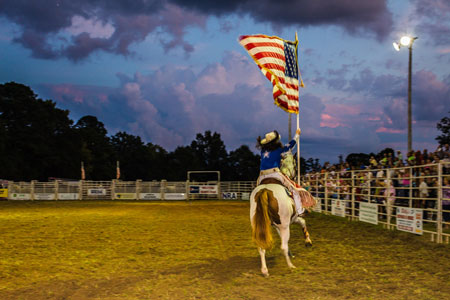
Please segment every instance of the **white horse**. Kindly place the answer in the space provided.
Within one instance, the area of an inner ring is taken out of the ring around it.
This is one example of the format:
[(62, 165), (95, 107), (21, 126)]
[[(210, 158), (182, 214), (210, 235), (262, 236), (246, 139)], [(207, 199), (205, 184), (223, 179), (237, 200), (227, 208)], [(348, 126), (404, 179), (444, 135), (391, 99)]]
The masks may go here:
[(297, 215), (294, 208), (294, 202), (288, 195), (283, 185), (270, 183), (268, 184), (262, 184), (256, 187), (252, 192), (250, 198), (250, 217), (252, 228), (252, 235), (253, 239), (257, 245), (261, 260), (261, 271), (264, 276), (268, 278), (269, 274), (267, 267), (265, 256), (265, 251), (272, 248), (273, 244), (273, 239), (271, 229), (271, 225), (275, 227), (281, 239), (281, 249), (289, 268), (295, 268), (290, 259), (290, 254), (288, 244), (290, 236), (290, 224), (297, 223), (302, 226), (305, 239), (305, 246), (312, 246), (306, 226), (305, 220)]

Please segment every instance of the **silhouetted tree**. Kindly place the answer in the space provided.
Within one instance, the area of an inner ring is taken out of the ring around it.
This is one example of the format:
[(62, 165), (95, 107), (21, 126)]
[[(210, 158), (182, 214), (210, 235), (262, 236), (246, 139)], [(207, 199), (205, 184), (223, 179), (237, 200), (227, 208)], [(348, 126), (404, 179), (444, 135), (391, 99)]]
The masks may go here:
[(346, 162), (350, 164), (350, 165), (358, 168), (362, 166), (362, 165), (366, 166), (370, 164), (369, 163), (370, 155), (363, 153), (350, 153), (346, 158)]
[(95, 180), (109, 180), (115, 178), (115, 158), (113, 146), (112, 146), (103, 123), (99, 121), (95, 116), (84, 116), (79, 120), (75, 126), (78, 134), (80, 146), (79, 150), (80, 152), (80, 159), (84, 162), (86, 175), (86, 179)]
[(443, 117), (437, 124), (437, 128), (442, 134), (435, 138), (439, 143), (441, 145), (450, 144), (450, 118), (448, 117)]
[(250, 150), (248, 146), (242, 144), (242, 146), (233, 151), (231, 151), (228, 158), (228, 162), (230, 169), (228, 173), (229, 178), (224, 178), (224, 180), (241, 181), (256, 180), (259, 174), (260, 156), (255, 154)]
[(34, 179), (45, 180), (49, 177), (73, 177), (77, 168), (73, 157), (76, 156), (75, 136), (71, 126), (73, 122), (68, 117), (69, 111), (56, 108), (56, 103), (50, 100), (38, 99), (36, 94), (28, 87), (24, 85), (12, 82), (0, 85), (0, 134), (2, 146), (0, 148), (1, 153), (2, 177), (13, 180), (30, 180)]

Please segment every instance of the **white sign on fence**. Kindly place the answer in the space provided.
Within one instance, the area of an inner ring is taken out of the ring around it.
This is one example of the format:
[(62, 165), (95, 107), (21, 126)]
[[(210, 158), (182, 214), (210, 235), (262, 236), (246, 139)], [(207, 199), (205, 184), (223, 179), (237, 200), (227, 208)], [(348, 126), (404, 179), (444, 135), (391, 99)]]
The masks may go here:
[(244, 192), (242, 192), (241, 195), (241, 200), (250, 200), (250, 193)]
[(224, 199), (235, 199), (239, 198), (237, 196), (237, 192), (223, 192), (222, 197)]
[(135, 200), (136, 198), (136, 193), (115, 193), (115, 199), (117, 199), (122, 200), (120, 199), (129, 200)]
[(77, 193), (58, 193), (58, 199), (61, 200), (78, 200), (79, 198), (79, 194)]
[(10, 195), (10, 199), (15, 200), (31, 200), (31, 194), (29, 193), (13, 193), (11, 194)]
[(140, 193), (139, 198), (141, 200), (157, 200), (161, 199), (161, 193)]
[(106, 195), (106, 189), (88, 189), (88, 195), (93, 196), (102, 196)]
[(315, 198), (316, 200), (316, 205), (311, 209), (315, 212), (321, 213), (322, 212), (321, 199), (317, 197)]
[(184, 193), (165, 193), (164, 200), (183, 200), (187, 199), (186, 194)]
[(345, 217), (345, 202), (341, 200), (332, 200), (332, 214), (337, 216), (344, 217)]
[(365, 222), (377, 225), (378, 223), (378, 207), (375, 203), (370, 203), (360, 202), (359, 205), (359, 221)]
[(218, 194), (218, 186), (216, 185), (190, 185), (189, 188), (189, 194)]
[(408, 232), (421, 235), (423, 234), (423, 219), (422, 221), (423, 210), (421, 209), (397, 207), (397, 230)]
[(202, 194), (218, 194), (218, 186), (216, 185), (201, 185), (200, 188), (199, 193)]
[(34, 196), (35, 200), (56, 200), (55, 193), (36, 193)]

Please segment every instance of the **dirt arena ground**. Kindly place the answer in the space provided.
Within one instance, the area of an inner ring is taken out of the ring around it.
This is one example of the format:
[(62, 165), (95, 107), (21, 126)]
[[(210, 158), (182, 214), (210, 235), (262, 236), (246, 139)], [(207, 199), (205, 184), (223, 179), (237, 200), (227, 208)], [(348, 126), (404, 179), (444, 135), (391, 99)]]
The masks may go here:
[(135, 300), (152, 299), (370, 299), (450, 299), (450, 246), (431, 243), (423, 237), (396, 231), (388, 231), (373, 225), (312, 213), (306, 218), (314, 246), (305, 249), (300, 227), (296, 225), (292, 226), (290, 246), (295, 257), (292, 262), (298, 267), (293, 272), (288, 269), (278, 245), (267, 255), (270, 278), (262, 278), (258, 253), (250, 238), (251, 234), (248, 214), (249, 202), (119, 202), (115, 201), (67, 202), (11, 202), (1, 201), (0, 206), (0, 299), (60, 300), (77, 299)]

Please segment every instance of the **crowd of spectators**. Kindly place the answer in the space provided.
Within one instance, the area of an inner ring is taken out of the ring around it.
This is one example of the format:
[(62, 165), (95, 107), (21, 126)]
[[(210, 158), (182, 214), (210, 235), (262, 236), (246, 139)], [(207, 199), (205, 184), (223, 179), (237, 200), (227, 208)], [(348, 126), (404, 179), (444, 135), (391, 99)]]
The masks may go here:
[[(437, 148), (434, 152), (430, 152), (426, 149), (422, 151), (411, 151), (404, 157), (400, 151), (386, 152), (379, 156), (372, 155), (368, 163), (361, 166), (352, 166), (346, 162), (333, 165), (327, 163), (317, 172), (307, 174), (304, 185), (310, 189), (312, 193), (321, 198), (350, 200), (353, 194), (356, 201), (373, 202), (382, 204), (383, 216), (390, 219), (393, 215), (395, 206), (403, 206), (423, 209), (423, 220), (436, 220), (437, 200), (440, 192), (439, 183), (441, 183), (441, 191), (444, 228), (450, 228), (450, 149), (448, 144)], [(439, 178), (438, 162), (445, 162), (442, 166), (441, 178)]]

